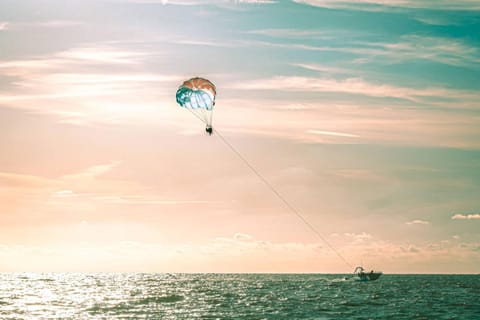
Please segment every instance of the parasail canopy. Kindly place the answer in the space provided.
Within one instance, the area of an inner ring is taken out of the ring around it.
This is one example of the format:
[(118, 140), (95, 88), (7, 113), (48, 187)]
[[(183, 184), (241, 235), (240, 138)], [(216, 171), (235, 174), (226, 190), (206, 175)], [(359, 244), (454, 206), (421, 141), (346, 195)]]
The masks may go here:
[(208, 80), (200, 77), (195, 77), (182, 83), (176, 93), (176, 102), (182, 107), (188, 109), (203, 121), (206, 125), (206, 129), (208, 133), (212, 134), (212, 113), (214, 105), (215, 105), (216, 89), (214, 84)]

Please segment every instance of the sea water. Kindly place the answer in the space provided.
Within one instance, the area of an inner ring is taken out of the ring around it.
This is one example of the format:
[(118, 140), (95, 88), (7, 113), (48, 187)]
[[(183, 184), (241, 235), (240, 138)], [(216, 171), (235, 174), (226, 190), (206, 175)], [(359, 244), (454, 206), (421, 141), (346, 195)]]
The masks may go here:
[(102, 273), (93, 274), (69, 273), (40, 274), (22, 273), (2, 273), (0, 277), (0, 319), (480, 319), (480, 275), (385, 275), (373, 282), (358, 282), (346, 279), (342, 275), (300, 274), (164, 274), (129, 273), (114, 274)]

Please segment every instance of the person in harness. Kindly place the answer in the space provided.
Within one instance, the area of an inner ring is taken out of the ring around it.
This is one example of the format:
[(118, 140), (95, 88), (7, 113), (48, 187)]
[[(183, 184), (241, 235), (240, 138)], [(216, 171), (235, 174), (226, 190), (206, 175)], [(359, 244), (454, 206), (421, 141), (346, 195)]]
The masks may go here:
[(213, 128), (211, 126), (207, 126), (205, 130), (209, 135), (212, 135), (213, 131)]

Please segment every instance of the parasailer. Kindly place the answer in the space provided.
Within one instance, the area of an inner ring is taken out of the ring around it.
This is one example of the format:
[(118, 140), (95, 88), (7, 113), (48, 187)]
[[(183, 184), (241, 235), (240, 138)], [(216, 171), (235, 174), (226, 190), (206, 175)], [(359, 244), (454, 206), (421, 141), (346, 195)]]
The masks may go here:
[(203, 121), (206, 125), (205, 131), (210, 135), (213, 133), (212, 122), (212, 118), (213, 108), (215, 104), (216, 90), (215, 85), (207, 79), (196, 77), (182, 83), (176, 93), (176, 102), (182, 107), (188, 109)]
[[(212, 112), (215, 105), (216, 91), (215, 85), (207, 79), (196, 77), (183, 82), (179, 87), (176, 93), (176, 101), (182, 107), (187, 109), (197, 116), (201, 120), (206, 124), (206, 132), (211, 136), (213, 132), (212, 123)], [(289, 211), (297, 216), (305, 225), (331, 248), (347, 265), (351, 266), (348, 262), (310, 222), (304, 218), (302, 214), (291, 205), (259, 171), (255, 169), (241, 153), (217, 130), (215, 132), (219, 139), (224, 142), (227, 147), (231, 149), (238, 157), (272, 192), (286, 207)], [(355, 273), (361, 281), (372, 281), (377, 279), (383, 274), (380, 272), (375, 272), (372, 270), (369, 274), (365, 273), (362, 267), (355, 269)]]

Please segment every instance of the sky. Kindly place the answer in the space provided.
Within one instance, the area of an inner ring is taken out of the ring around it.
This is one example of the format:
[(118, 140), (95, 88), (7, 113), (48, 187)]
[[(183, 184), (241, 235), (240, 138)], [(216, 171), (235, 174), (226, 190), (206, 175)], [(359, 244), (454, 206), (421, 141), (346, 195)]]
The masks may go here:
[[(480, 4), (477, 0), (439, 1), (421, 0), (87, 0), (0, 0), (0, 271), (145, 272), (225, 272), (350, 273), (357, 264), (391, 273), (480, 273)], [(203, 124), (175, 102), (175, 93), (181, 82), (198, 75), (214, 82), (218, 92), (213, 117), (214, 135), (206, 136)], [(320, 236), (314, 233), (293, 211), (305, 219)]]

